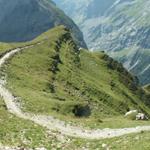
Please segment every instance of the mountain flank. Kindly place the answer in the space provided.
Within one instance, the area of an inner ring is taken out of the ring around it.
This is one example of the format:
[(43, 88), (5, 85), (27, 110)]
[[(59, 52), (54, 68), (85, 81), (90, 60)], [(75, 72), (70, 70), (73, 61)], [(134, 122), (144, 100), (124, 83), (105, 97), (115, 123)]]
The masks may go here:
[(145, 85), (150, 83), (150, 77), (149, 79), (150, 73), (150, 42), (150, 24), (149, 17), (150, 13), (149, 9), (150, 5), (150, 2), (146, 0), (140, 1), (142, 0), (106, 0), (108, 1), (102, 0), (87, 0), (81, 2), (77, 0), (76, 1), (64, 0), (65, 1), (58, 0), (54, 0), (60, 8), (64, 10), (78, 25), (84, 34), (85, 41), (87, 42), (88, 47), (92, 50), (105, 50), (106, 53), (123, 64), (126, 69), (138, 77), (140, 81), (140, 84)]
[(105, 54), (101, 52), (93, 52), (93, 53), (83, 49), (79, 49), (73, 39), (69, 30), (61, 26), (47, 32), (38, 38), (41, 39), (45, 35), (50, 37), (42, 44), (29, 49), (13, 58), (9, 63), (7, 68), (8, 80), (8, 85), (14, 93), (13, 94), (22, 98), (23, 107), (25, 111), (31, 111), (35, 113), (49, 113), (57, 116), (58, 114), (63, 117), (66, 116), (99, 118), (117, 116), (122, 115), (129, 110), (133, 109), (137, 109), (149, 115), (149, 98), (142, 89), (139, 87), (137, 78), (131, 75), (128, 71), (124, 69), (122, 65)]
[(0, 15), (0, 41), (3, 42), (23, 42), (28, 41), (33, 39), (42, 33), (58, 25), (64, 25), (71, 30), (74, 38), (78, 45), (86, 48), (86, 45), (83, 39), (83, 37), (82, 33), (72, 20), (64, 14), (65, 13), (58, 8), (57, 8), (55, 4), (50, 0), (22, 0), (24, 1), (16, 0), (1, 0), (0, 3), (0, 9), (2, 13)]

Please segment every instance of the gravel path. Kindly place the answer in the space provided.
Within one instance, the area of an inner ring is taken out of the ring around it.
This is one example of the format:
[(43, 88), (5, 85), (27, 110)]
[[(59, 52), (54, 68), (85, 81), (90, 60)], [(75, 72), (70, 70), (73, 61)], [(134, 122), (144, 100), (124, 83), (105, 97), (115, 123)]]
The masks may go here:
[[(82, 138), (87, 139), (102, 139), (116, 137), (132, 133), (137, 133), (143, 131), (150, 131), (150, 126), (141, 126), (132, 128), (112, 129), (102, 129), (88, 130), (84, 129), (81, 127), (77, 127), (69, 125), (64, 122), (57, 119), (55, 119), (51, 116), (38, 115), (26, 113), (22, 112), (22, 111), (19, 107), (16, 102), (16, 99), (9, 90), (6, 89), (5, 85), (5, 81), (1, 80), (0, 81), (0, 94), (3, 98), (7, 107), (9, 112), (20, 118), (32, 121), (37, 124), (47, 128), (49, 130), (53, 130), (58, 131), (63, 134), (66, 135), (74, 137)], [(0, 59), (0, 70), (2, 67), (9, 58), (21, 51), (29, 48), (34, 46), (35, 45), (31, 45), (23, 48), (17, 48), (7, 53), (1, 58)], [(40, 44), (42, 43), (38, 43), (36, 44)]]
[(0, 150), (48, 150), (45, 148), (40, 148), (30, 149), (26, 149), (22, 147), (23, 148), (19, 147), (14, 147), (4, 146), (0, 146)]

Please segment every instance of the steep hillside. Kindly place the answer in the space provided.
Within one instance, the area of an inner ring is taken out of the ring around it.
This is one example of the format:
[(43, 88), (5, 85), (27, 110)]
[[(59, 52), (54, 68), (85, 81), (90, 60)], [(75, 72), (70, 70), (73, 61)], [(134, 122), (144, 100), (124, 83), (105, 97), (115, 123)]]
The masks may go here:
[(32, 48), (30, 48), (24, 52), (19, 54), (10, 61), (5, 69), (8, 76), (8, 86), (13, 93), (18, 97), (21, 97), (22, 101), (21, 101), (24, 111), (39, 113), (50, 114), (67, 120), (67, 118), (86, 117), (90, 117), (90, 119), (94, 119), (124, 115), (124, 113), (131, 109), (137, 109), (148, 114), (149, 114), (149, 108), (150, 104), (148, 96), (145, 95), (143, 90), (137, 85), (137, 79), (125, 70), (121, 65), (105, 54), (100, 52), (91, 53), (86, 50), (79, 50), (77, 46), (73, 40), (69, 31), (63, 27), (58, 27), (44, 34), (45, 35), (49, 35), (49, 38), (41, 44)]
[[(6, 106), (3, 101), (1, 97), (0, 98), (0, 136), (0, 143), (5, 145), (18, 146), (19, 146), (21, 150), (21, 147), (36, 147), (40, 146), (43, 142), (41, 141), (45, 141), (45, 148), (47, 143), (47, 146), (49, 141), (49, 146), (51, 142), (53, 140), (49, 138), (46, 142), (45, 138), (47, 137), (46, 130), (38, 126), (35, 126), (35, 124), (31, 122), (18, 118), (11, 114), (10, 114), (6, 108)], [(29, 139), (31, 140), (29, 143)], [(1, 149), (1, 144), (0, 147)], [(37, 136), (34, 136), (35, 135)]]
[(61, 24), (67, 26), (70, 30), (71, 28), (74, 37), (78, 44), (82, 47), (86, 47), (86, 45), (83, 39), (83, 35), (79, 29), (70, 18), (65, 15), (61, 10), (56, 7), (54, 3), (50, 0), (26, 0), (22, 1), (18, 0), (1, 0), (0, 3), (0, 41), (3, 42), (18, 42), (27, 41), (31, 40), (36, 37), (40, 34), (48, 30), (49, 29)]
[(150, 93), (150, 85), (147, 85), (143, 88), (145, 89), (147, 93)]
[[(142, 0), (106, 0), (108, 1), (100, 0), (88, 0), (85, 2), (74, 1), (64, 0), (65, 1), (58, 0), (54, 0), (69, 16), (73, 18), (75, 22), (79, 25), (84, 34), (85, 40), (87, 44), (90, 49), (97, 50), (102, 49), (106, 51), (109, 55), (123, 63), (126, 68), (133, 73), (138, 76), (141, 84), (146, 84), (150, 82), (150, 58), (150, 35), (149, 37), (150, 29), (149, 17), (150, 13), (149, 9), (150, 5), (150, 2), (146, 0), (140, 1)], [(74, 5), (73, 9), (69, 10), (71, 5)]]
[[(55, 132), (48, 132), (44, 129), (36, 125), (31, 122), (18, 118), (12, 115), (7, 111), (4, 103), (0, 97), (0, 127), (0, 141), (2, 144), (7, 146), (6, 150), (13, 150), (24, 149), (24, 148), (33, 150), (42, 148), (46, 150), (56, 149), (60, 149), (64, 146), (67, 150), (78, 149), (84, 147), (88, 148), (90, 150), (96, 149), (97, 147), (101, 148), (104, 142), (105, 143), (113, 150), (121, 150), (119, 149), (126, 150), (126, 147), (127, 148), (131, 150), (140, 150), (144, 148), (144, 150), (149, 150), (150, 144), (149, 142), (150, 138), (150, 133), (148, 132), (147, 132), (120, 137), (111, 139), (99, 140), (92, 141), (90, 140), (84, 140), (65, 137)], [(5, 150), (3, 147), (2, 150)], [(0, 145), (1, 149), (2, 145)], [(10, 149), (8, 147), (9, 145)]]
[[(131, 109), (137, 109), (150, 115), (150, 110), (149, 95), (145, 95), (144, 91), (137, 85), (137, 79), (127, 72), (121, 65), (105, 54), (101, 52), (96, 52), (92, 53), (82, 49), (79, 50), (73, 39), (69, 30), (61, 26), (46, 32), (31, 42), (10, 44), (6, 43), (0, 44), (3, 52), (9, 50), (10, 48), (26, 46), (31, 44), (35, 46), (23, 50), (22, 52), (16, 54), (13, 58), (9, 60), (1, 71), (0, 76), (0, 81), (5, 77), (8, 82), (7, 86), (14, 95), (15, 96), (15, 102), (23, 111), (38, 114), (49, 114), (66, 121), (63, 126), (66, 127), (71, 124), (79, 126), (81, 125), (92, 128), (111, 128), (134, 127), (140, 125), (149, 125), (149, 121), (139, 121), (129, 120), (123, 117), (125, 112)], [(75, 149), (79, 149), (82, 147), (93, 150), (98, 147), (103, 149), (103, 145), (105, 144), (115, 150), (125, 147), (134, 150), (149, 149), (149, 133), (147, 132), (110, 139), (102, 140), (96, 140), (92, 141), (87, 139), (80, 139), (69, 137), (57, 131), (48, 131), (28, 120), (18, 118), (8, 112), (8, 108), (0, 96), (0, 143), (9, 146), (11, 150), (14, 146), (14, 150), (27, 148), (38, 149), (44, 149), (49, 150), (54, 149), (66, 149), (70, 150)], [(103, 133), (108, 130), (102, 130)], [(135, 144), (131, 144), (132, 141)], [(1, 150), (2, 145), (0, 145)]]

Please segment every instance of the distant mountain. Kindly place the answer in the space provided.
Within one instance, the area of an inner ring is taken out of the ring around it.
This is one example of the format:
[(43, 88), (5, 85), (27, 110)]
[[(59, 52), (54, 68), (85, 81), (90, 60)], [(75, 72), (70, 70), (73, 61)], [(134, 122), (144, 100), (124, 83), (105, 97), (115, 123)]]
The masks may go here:
[(54, 3), (50, 0), (0, 0), (0, 41), (3, 42), (18, 42), (31, 40), (40, 34), (53, 27), (62, 24), (66, 26), (73, 31), (73, 35), (75, 38), (78, 44), (83, 47), (87, 47), (83, 39), (83, 35), (79, 29), (71, 19), (64, 14), (61, 10), (56, 7)]
[(141, 84), (145, 84), (150, 83), (150, 21), (149, 17), (150, 13), (149, 9), (150, 7), (150, 1), (146, 0), (88, 0), (84, 0), (81, 2), (78, 0), (74, 1), (66, 0), (60, 1), (62, 0), (54, 0), (69, 16), (73, 18), (75, 22), (79, 25), (84, 34), (85, 40), (87, 44), (90, 49), (101, 49), (106, 51), (109, 55), (123, 63), (126, 68), (133, 73), (139, 77)]

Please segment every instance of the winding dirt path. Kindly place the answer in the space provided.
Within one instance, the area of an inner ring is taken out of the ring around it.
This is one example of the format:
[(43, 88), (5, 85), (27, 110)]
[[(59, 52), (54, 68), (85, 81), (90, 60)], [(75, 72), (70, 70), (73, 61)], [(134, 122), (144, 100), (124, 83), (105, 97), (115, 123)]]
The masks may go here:
[[(20, 118), (32, 121), (37, 124), (47, 128), (49, 130), (53, 130), (61, 132), (63, 134), (68, 136), (81, 138), (88, 139), (102, 139), (116, 137), (132, 133), (137, 133), (143, 131), (150, 131), (150, 126), (141, 126), (132, 128), (112, 129), (102, 129), (88, 130), (84, 129), (81, 127), (77, 127), (69, 125), (64, 122), (57, 119), (55, 119), (51, 116), (48, 116), (25, 113), (21, 110), (15, 101), (16, 101), (16, 99), (8, 89), (6, 89), (4, 80), (0, 79), (0, 94), (3, 98), (7, 107), (9, 112)], [(0, 59), (0, 70), (7, 60), (19, 52), (32, 47), (38, 44), (42, 44), (41, 43), (37, 43), (37, 44), (32, 45), (21, 48), (17, 48), (8, 52), (1, 58)]]

